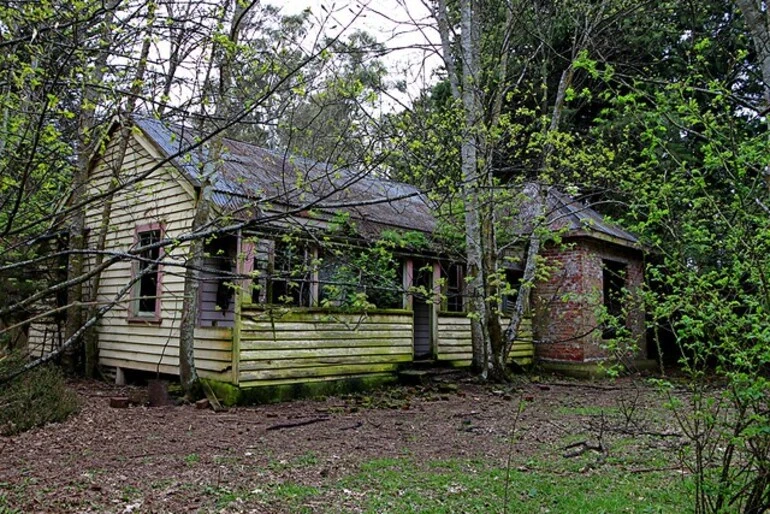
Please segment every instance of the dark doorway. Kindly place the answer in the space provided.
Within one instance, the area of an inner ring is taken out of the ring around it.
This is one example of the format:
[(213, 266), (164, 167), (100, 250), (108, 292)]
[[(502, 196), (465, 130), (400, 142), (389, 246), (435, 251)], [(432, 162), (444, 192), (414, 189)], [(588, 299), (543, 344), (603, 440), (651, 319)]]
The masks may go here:
[(415, 289), (413, 299), (414, 325), (414, 357), (416, 360), (423, 359), (430, 359), (432, 356), (432, 325), (433, 309), (432, 286), (432, 276), (433, 272), (430, 264), (424, 261), (415, 261), (414, 266), (414, 280), (413, 285)]

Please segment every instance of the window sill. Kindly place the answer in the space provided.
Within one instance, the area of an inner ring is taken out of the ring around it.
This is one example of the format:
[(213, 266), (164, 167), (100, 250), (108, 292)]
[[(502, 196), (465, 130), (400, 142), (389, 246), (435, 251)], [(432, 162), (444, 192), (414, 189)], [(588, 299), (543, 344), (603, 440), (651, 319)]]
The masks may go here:
[(162, 324), (162, 318), (158, 317), (150, 316), (145, 317), (139, 316), (132, 316), (127, 318), (127, 322), (130, 324), (134, 324), (139, 325), (137, 324), (152, 325), (158, 325)]

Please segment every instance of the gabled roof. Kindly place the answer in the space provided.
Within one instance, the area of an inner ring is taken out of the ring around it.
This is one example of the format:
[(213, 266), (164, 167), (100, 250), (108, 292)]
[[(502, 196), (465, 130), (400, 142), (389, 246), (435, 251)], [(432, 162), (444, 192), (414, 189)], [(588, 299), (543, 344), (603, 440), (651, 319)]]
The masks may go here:
[[(342, 211), (364, 224), (376, 224), (431, 233), (437, 227), (428, 198), (414, 186), (373, 176), (371, 171), (362, 171), (321, 163), (239, 141), (224, 139), (222, 153), (211, 174), (214, 193), (212, 200), (218, 207), (232, 211), (256, 201), (281, 207), (311, 209), (332, 214)], [(136, 118), (135, 123), (166, 157), (170, 157), (195, 144), (197, 136), (193, 130), (181, 126), (169, 125), (156, 119)], [(199, 185), (204, 173), (209, 173), (209, 150), (205, 144), (172, 160), (173, 164), (195, 185)]]
[[(635, 235), (608, 221), (598, 212), (578, 199), (564, 193), (552, 186), (542, 186), (547, 188), (546, 201), (546, 221), (552, 230), (566, 230), (569, 236), (584, 236), (602, 240), (625, 246), (641, 249), (640, 242)], [(519, 225), (517, 232), (528, 233), (532, 228), (532, 220), (535, 215), (535, 200), (537, 193), (537, 184), (528, 183), (523, 186), (522, 194), (519, 200), (513, 202), (518, 211), (513, 217)]]
[[(210, 173), (214, 191), (213, 202), (224, 210), (232, 212), (256, 202), (291, 208), (311, 209), (332, 215), (340, 211), (349, 213), (359, 224), (359, 232), (376, 234), (385, 226), (431, 233), (435, 231), (437, 223), (430, 200), (414, 186), (377, 177), (370, 171), (360, 171), (318, 162), (231, 139), (224, 139), (222, 152), (215, 166), (210, 167), (208, 145), (196, 145), (198, 135), (191, 129), (148, 118), (134, 118), (135, 123), (159, 150), (179, 169), (193, 185), (200, 185), (204, 173)], [(571, 236), (585, 236), (635, 248), (641, 248), (638, 239), (631, 233), (607, 221), (597, 211), (552, 186), (547, 188), (547, 220), (550, 227), (556, 230), (566, 229)], [(504, 208), (517, 222), (516, 232), (525, 233), (531, 230), (537, 186), (527, 182), (519, 198)], [(195, 146), (195, 150), (185, 151)]]
[(623, 242), (638, 247), (640, 243), (636, 236), (620, 227), (605, 220), (601, 214), (592, 208), (588, 207), (578, 200), (558, 191), (554, 188), (549, 188), (549, 207), (555, 214), (564, 218), (569, 222), (568, 230), (573, 233), (584, 232), (588, 235), (596, 235), (607, 236), (617, 243)]

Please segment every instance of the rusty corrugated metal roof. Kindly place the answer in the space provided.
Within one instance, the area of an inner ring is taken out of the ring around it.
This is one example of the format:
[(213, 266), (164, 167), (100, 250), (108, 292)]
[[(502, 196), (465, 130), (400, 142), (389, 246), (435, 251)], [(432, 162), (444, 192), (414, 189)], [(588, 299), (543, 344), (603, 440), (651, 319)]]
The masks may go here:
[(370, 170), (363, 171), (321, 163), (238, 141), (224, 139), (222, 151), (217, 163), (210, 162), (208, 150), (205, 144), (194, 150), (185, 152), (197, 139), (192, 130), (179, 126), (170, 126), (158, 120), (138, 117), (135, 122), (144, 132), (168, 157), (175, 156), (172, 161), (195, 185), (200, 184), (204, 174), (210, 174), (214, 190), (213, 203), (230, 211), (257, 201), (263, 205), (274, 204), (296, 209), (314, 209), (330, 213), (345, 211), (358, 220), (429, 233), (435, 231), (436, 223), (428, 198), (413, 186), (376, 177)]
[[(361, 233), (375, 235), (383, 225), (429, 233), (434, 232), (437, 223), (432, 211), (432, 206), (426, 196), (414, 186), (377, 177), (370, 170), (360, 171), (351, 168), (337, 167), (239, 141), (225, 139), (218, 163), (211, 163), (206, 144), (189, 151), (196, 141), (195, 131), (181, 126), (170, 126), (156, 119), (136, 118), (135, 122), (157, 146), (187, 177), (194, 184), (199, 185), (203, 176), (210, 173), (214, 189), (212, 201), (221, 208), (231, 212), (256, 203), (262, 206), (273, 204), (295, 209), (319, 210), (331, 214), (342, 211), (359, 221), (358, 228)], [(553, 187), (548, 187), (547, 202), (548, 224), (553, 228), (612, 240), (620, 244), (638, 247), (640, 242), (633, 234), (607, 221), (597, 211)], [(516, 222), (518, 232), (523, 233), (531, 230), (536, 184), (524, 184), (522, 195), (504, 208)]]
[[(572, 234), (581, 233), (585, 235), (610, 240), (619, 244), (636, 247), (640, 247), (640, 242), (635, 235), (608, 221), (598, 212), (577, 198), (564, 193), (552, 186), (541, 186), (547, 188), (546, 201), (546, 221), (552, 230), (564, 230)], [(512, 217), (516, 222), (516, 231), (520, 233), (529, 233), (532, 229), (532, 220), (535, 216), (535, 201), (538, 185), (534, 183), (525, 183), (522, 189), (522, 194), (518, 196), (506, 210), (518, 212), (513, 213)]]

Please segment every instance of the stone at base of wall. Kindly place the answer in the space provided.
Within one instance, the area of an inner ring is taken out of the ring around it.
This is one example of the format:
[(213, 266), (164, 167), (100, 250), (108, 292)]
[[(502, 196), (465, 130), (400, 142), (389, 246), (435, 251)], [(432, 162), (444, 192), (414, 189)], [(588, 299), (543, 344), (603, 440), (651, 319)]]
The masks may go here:
[(634, 372), (641, 371), (660, 371), (660, 364), (657, 360), (653, 359), (637, 359), (632, 362), (631, 366), (629, 366), (629, 370)]
[(396, 383), (398, 378), (392, 373), (382, 373), (323, 381), (290, 383), (286, 384), (256, 385), (248, 387), (241, 387), (214, 380), (204, 379), (210, 386), (221, 403), (226, 406), (241, 405), (249, 405), (281, 402), (296, 399), (339, 395), (370, 390)]
[[(588, 379), (604, 378), (608, 376), (608, 369), (615, 365), (615, 362), (608, 360), (585, 362), (551, 361), (544, 360), (539, 360), (536, 366), (545, 371), (552, 372), (575, 378)], [(659, 368), (657, 361), (650, 359), (636, 359), (626, 369), (631, 372), (646, 371), (653, 371)]]

